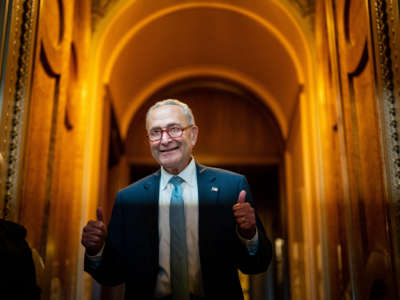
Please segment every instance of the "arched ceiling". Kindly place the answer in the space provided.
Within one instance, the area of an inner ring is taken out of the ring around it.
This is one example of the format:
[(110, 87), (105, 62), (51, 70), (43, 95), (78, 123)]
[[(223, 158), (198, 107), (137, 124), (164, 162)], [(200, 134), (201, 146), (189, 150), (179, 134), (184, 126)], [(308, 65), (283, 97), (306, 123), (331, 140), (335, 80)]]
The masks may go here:
[(192, 76), (215, 76), (229, 79), (250, 89), (266, 102), (277, 119), (284, 137), (285, 136), (302, 87), (305, 81), (308, 56), (303, 34), (292, 15), (277, 1), (254, 0), (239, 4), (228, 1), (184, 1), (150, 1), (126, 1), (118, 7), (109, 19), (104, 21), (104, 27), (97, 30), (97, 45), (102, 48), (98, 52), (98, 69), (100, 81), (108, 86), (122, 135), (124, 137), (132, 117), (142, 102), (158, 89), (171, 82)]

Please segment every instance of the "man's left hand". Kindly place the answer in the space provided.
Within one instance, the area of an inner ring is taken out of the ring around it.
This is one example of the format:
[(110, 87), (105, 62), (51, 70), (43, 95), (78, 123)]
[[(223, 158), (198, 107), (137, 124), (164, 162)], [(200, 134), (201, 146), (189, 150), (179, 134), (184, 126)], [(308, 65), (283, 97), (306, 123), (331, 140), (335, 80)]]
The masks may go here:
[(249, 240), (253, 238), (256, 232), (256, 222), (254, 208), (251, 207), (250, 203), (245, 201), (246, 197), (246, 191), (242, 190), (239, 195), (237, 203), (232, 208), (235, 219), (238, 226), (238, 231), (241, 236)]

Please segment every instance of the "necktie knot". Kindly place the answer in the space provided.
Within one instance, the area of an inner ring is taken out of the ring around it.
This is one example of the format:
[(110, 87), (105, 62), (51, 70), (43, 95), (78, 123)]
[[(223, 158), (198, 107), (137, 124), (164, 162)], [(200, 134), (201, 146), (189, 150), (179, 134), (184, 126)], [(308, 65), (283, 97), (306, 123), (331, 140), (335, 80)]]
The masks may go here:
[(180, 185), (183, 181), (184, 180), (180, 177), (178, 176), (174, 176), (169, 180), (170, 184), (171, 182), (175, 188), (179, 186), (180, 186)]

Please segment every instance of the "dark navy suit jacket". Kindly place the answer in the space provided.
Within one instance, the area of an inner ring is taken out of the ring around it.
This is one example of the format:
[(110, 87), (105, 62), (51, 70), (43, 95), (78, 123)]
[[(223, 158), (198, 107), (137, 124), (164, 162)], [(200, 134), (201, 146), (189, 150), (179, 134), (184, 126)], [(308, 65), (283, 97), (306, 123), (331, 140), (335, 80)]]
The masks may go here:
[[(197, 179), (199, 198), (199, 244), (200, 260), (205, 296), (209, 299), (244, 299), (238, 277), (237, 268), (247, 275), (266, 271), (272, 256), (272, 247), (257, 216), (257, 226), (259, 234), (259, 244), (257, 253), (253, 256), (249, 255), (247, 248), (241, 243), (237, 235), (235, 222), (232, 211), (232, 207), (237, 201), (239, 193), (243, 188), (247, 192), (246, 201), (254, 205), (247, 181), (244, 176), (224, 170), (197, 165)], [(125, 299), (152, 299), (154, 294), (157, 275), (159, 271), (159, 244), (158, 223), (160, 171), (151, 175), (121, 190), (117, 195), (108, 229), (108, 233), (101, 263), (93, 264), (85, 257), (85, 270), (91, 274), (99, 283), (106, 285), (116, 285), (125, 282)]]

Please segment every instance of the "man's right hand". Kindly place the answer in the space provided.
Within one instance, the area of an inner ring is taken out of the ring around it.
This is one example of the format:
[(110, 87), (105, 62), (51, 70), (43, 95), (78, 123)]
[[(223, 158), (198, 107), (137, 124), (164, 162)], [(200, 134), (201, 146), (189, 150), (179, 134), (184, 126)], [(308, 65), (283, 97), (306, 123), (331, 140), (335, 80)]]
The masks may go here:
[(96, 209), (97, 221), (90, 220), (87, 224), (83, 229), (81, 243), (86, 249), (87, 255), (95, 255), (100, 252), (104, 244), (105, 239), (107, 234), (106, 231), (106, 227), (104, 223), (103, 213), (100, 207)]

